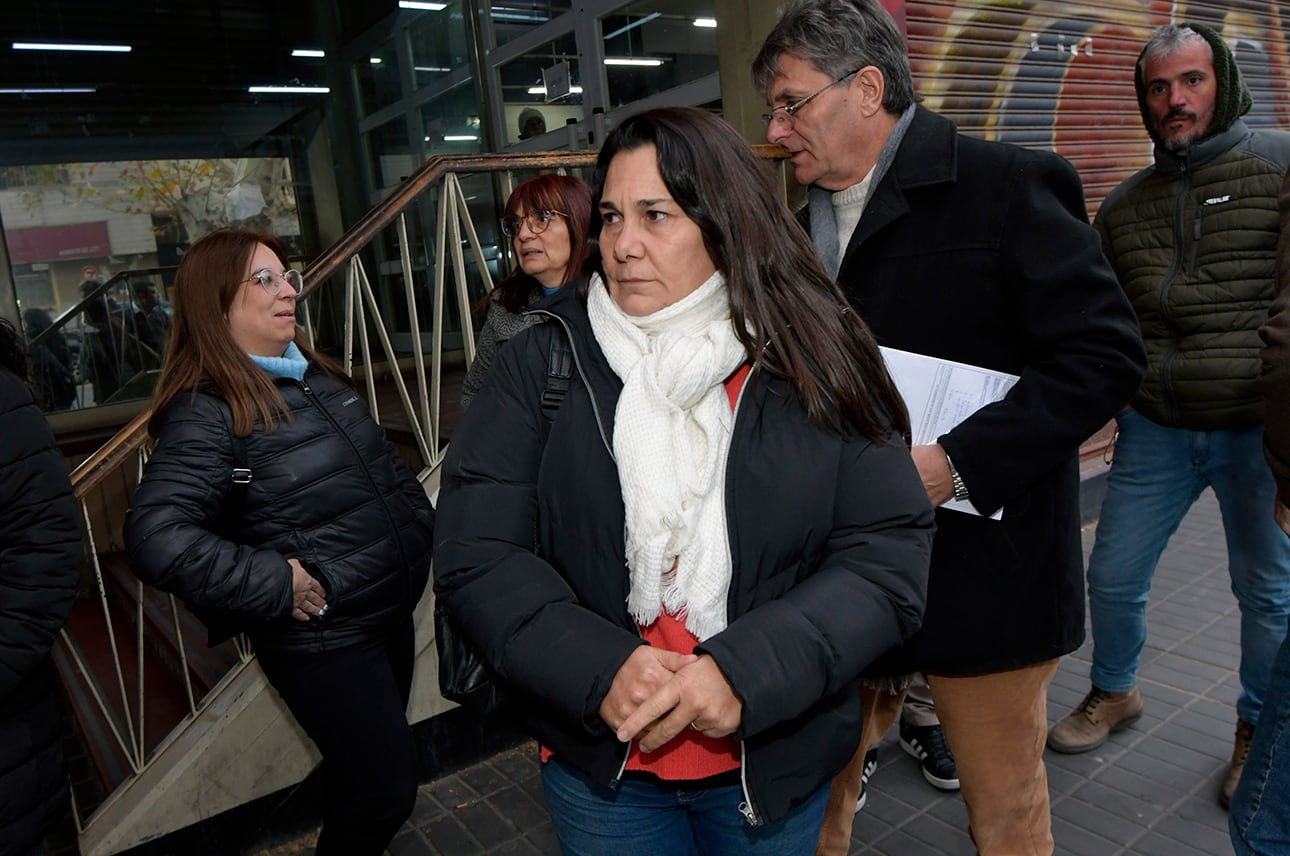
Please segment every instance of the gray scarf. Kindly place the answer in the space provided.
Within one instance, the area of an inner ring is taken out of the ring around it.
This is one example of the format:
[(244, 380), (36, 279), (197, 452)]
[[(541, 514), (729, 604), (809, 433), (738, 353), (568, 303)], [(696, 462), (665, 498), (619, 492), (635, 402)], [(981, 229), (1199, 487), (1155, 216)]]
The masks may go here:
[[(817, 255), (834, 279), (839, 272), (843, 254), (840, 248), (831, 197), (833, 192), (813, 185), (808, 190), (809, 215), (811, 236)], [(911, 104), (902, 115), (894, 127), (881, 152), (872, 172), (866, 204), (885, 175), (891, 164), (916, 111), (916, 105)]]

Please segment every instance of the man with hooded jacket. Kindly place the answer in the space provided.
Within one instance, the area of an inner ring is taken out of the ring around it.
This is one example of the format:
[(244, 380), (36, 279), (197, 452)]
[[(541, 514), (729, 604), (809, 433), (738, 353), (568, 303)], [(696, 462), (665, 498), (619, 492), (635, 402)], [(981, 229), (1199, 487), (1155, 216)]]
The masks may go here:
[(1141, 716), (1143, 703), (1135, 678), (1146, 636), (1146, 604), (1151, 578), (1166, 543), (1202, 490), (1213, 488), (1223, 516), (1232, 586), (1241, 610), (1241, 683), (1234, 753), (1218, 799), (1227, 807), (1245, 762), (1272, 664), (1290, 615), (1290, 544), (1269, 515), (1277, 489), (1262, 456), (1263, 410), (1259, 387), (1259, 329), (1274, 295), (1278, 230), (1277, 195), (1290, 158), (1290, 133), (1250, 130), (1241, 119), (1252, 103), (1232, 52), (1217, 32), (1200, 24), (1169, 24), (1154, 32), (1136, 65), (1135, 86), (1145, 126), (1155, 144), (1155, 164), (1125, 181), (1106, 198), (1095, 221), (1104, 250), (1136, 312), (1148, 353), (1148, 375), (1130, 407), (1117, 416), (1118, 438), (1087, 576), (1094, 643), (1090, 691), (1078, 708), (1049, 731), (1048, 747), (1067, 754), (1090, 750)]

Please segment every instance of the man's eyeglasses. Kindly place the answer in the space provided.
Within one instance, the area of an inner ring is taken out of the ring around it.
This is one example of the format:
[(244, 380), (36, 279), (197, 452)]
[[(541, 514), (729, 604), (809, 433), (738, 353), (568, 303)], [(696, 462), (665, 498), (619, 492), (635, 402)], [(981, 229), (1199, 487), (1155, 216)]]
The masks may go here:
[(552, 210), (536, 210), (528, 213), (522, 217), (518, 215), (508, 215), (502, 218), (501, 223), (502, 232), (508, 238), (515, 238), (519, 233), (526, 222), (534, 236), (543, 233), (549, 226), (555, 217), (568, 217), (565, 213)]
[(812, 93), (790, 104), (776, 107), (769, 113), (760, 115), (763, 123), (768, 126), (774, 124), (780, 127), (789, 128), (793, 126), (795, 113), (819, 95), (828, 89), (851, 78), (862, 69), (858, 68), (841, 76)]
[(249, 282), (256, 282), (269, 296), (276, 296), (280, 291), (283, 283), (287, 284), (296, 295), (300, 294), (303, 287), (303, 280), (299, 271), (289, 269), (279, 274), (268, 268), (264, 268), (254, 273), (244, 281)]

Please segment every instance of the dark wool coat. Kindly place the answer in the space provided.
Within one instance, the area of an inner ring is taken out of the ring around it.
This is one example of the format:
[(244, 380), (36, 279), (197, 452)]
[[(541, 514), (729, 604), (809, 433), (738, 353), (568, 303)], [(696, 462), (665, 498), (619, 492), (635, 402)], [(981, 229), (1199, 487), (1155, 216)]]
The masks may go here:
[[(520, 697), (515, 711), (540, 742), (602, 784), (616, 783), (628, 750), (599, 717), (599, 707), (621, 665), (643, 640), (625, 605), (630, 583), (625, 559), (623, 499), (611, 448), (620, 383), (592, 335), (585, 307), (571, 288), (562, 290), (548, 309), (553, 320), (527, 329), (504, 347), (453, 439), (444, 465), (435, 566), (436, 593), (454, 622)], [(758, 821), (775, 821), (831, 780), (853, 754), (860, 735), (861, 713), (855, 679), (862, 667), (912, 634), (920, 621), (933, 515), (906, 447), (897, 437), (885, 445), (827, 434), (814, 426), (784, 383), (753, 371), (738, 404), (728, 460), (725, 504), (732, 562), (727, 629), (702, 643), (741, 699), (745, 798)], [(552, 424), (540, 410), (552, 337), (570, 335), (577, 371)]]
[(919, 669), (937, 674), (966, 675), (1003, 671), (1058, 657), (1080, 646), (1084, 635), (1084, 592), (1079, 509), (1078, 446), (1127, 403), (1141, 382), (1145, 357), (1136, 321), (1089, 225), (1079, 175), (1056, 155), (961, 136), (947, 119), (919, 107), (886, 174), (875, 187), (844, 254), (837, 279), (883, 345), (1021, 376), (1004, 400), (982, 408), (939, 440), (965, 481), (973, 504), (986, 515), (1003, 508), (1002, 521), (939, 509), (924, 627), (901, 653), (882, 664), (893, 675)]
[(1288, 238), (1280, 242), (1277, 255), (1278, 295), (1271, 307), (1268, 319), (1259, 332), (1265, 344), (1262, 353), (1262, 392), (1266, 403), (1265, 424), (1265, 453), (1278, 485), (1278, 493), (1283, 503), (1290, 504), (1290, 171), (1282, 185), (1279, 198), (1281, 233)]
[(64, 721), (49, 652), (71, 608), (83, 560), (79, 510), (72, 494), (66, 463), (26, 385), (10, 371), (0, 368), (0, 509), (0, 854), (26, 854), (37, 848), (54, 824), (69, 811), (67, 777), (63, 762)]
[[(348, 644), (411, 613), (428, 579), (435, 513), (424, 491), (370, 415), (362, 398), (346, 385), (311, 366), (303, 383), (283, 377), (274, 381), (293, 417), (266, 434), (259, 421), (243, 444), (252, 479), (232, 517), (225, 516), (235, 455), (227, 402), (210, 392), (180, 393), (161, 414), (155, 447), (127, 514), (125, 534), (131, 568), (140, 579), (199, 607), (208, 624), (214, 617), (248, 631), (257, 647), (316, 650)], [(326, 618), (300, 622), (291, 618), (293, 595), (289, 558), (296, 558), (323, 584), (329, 602)]]

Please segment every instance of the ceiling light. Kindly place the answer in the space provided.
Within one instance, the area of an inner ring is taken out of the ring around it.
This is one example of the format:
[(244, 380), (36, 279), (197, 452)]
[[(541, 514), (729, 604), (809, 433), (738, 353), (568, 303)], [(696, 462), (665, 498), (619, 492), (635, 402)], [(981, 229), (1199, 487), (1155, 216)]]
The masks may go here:
[(714, 18), (695, 18), (692, 23), (694, 27), (705, 28), (717, 28), (717, 20)]
[(130, 52), (133, 48), (129, 45), (87, 44), (55, 43), (23, 42), (12, 42), (12, 50), (43, 50), (66, 51), (113, 52)]
[(298, 48), (293, 50), (291, 55), (294, 57), (313, 58), (322, 58), (326, 56), (324, 50), (312, 49)]
[(94, 93), (97, 89), (90, 87), (84, 87), (78, 88), (71, 87), (67, 88), (0, 88), (0, 94), (19, 94), (23, 95), (36, 94), (73, 94)]
[(382, 63), (382, 58), (373, 56), (369, 60), (370, 64), (374, 65), (378, 65)]
[(609, 66), (629, 66), (652, 67), (662, 66), (664, 60), (657, 58), (604, 57), (604, 65)]
[(446, 8), (446, 3), (430, 2), (415, 2), (415, 0), (399, 0), (399, 8), (405, 9), (429, 11), (440, 11)]
[(531, 12), (508, 9), (503, 7), (493, 7), (490, 12), (491, 16), (494, 20), (507, 21), (539, 23), (545, 23), (551, 19), (547, 16)]
[(478, 141), (478, 135), (445, 135), (442, 139), (446, 142), (459, 142)]
[(285, 93), (308, 94), (329, 94), (329, 87), (321, 86), (283, 85), (258, 85), (248, 87), (247, 91), (250, 93)]
[(414, 66), (415, 71), (438, 73), (447, 73), (451, 71), (451, 68), (441, 67), (419, 66)]
[[(547, 91), (545, 87), (531, 87), (526, 91), (531, 95), (541, 95), (545, 96)], [(574, 85), (569, 88), (569, 93), (574, 94), (581, 94), (584, 89), (580, 86)]]
[(629, 23), (610, 33), (604, 35), (603, 40), (608, 41), (633, 29), (655, 20), (662, 15), (658, 12), (654, 12)]

